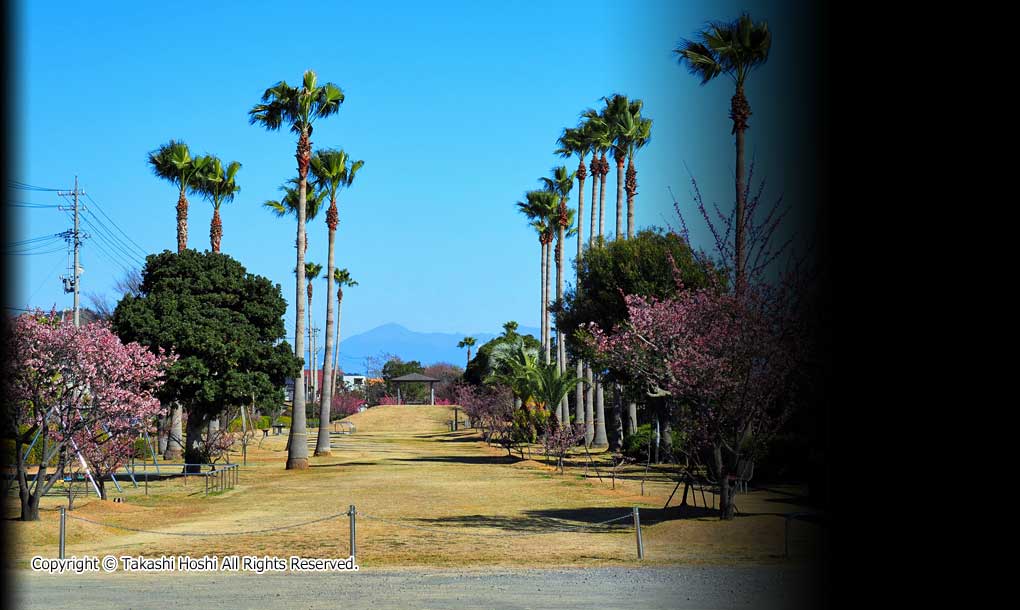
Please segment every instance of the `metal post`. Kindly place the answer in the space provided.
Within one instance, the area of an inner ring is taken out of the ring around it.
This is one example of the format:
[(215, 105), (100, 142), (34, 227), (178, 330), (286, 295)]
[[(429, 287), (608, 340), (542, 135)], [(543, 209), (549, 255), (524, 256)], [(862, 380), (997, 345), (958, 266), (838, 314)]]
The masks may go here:
[(454, 417), (453, 430), (456, 431), (458, 430), (458, 422), (459, 416), (457, 407), (454, 407)]
[(147, 470), (144, 474), (145, 474), (145, 494), (147, 497), (148, 493), (148, 480), (149, 482)]
[(636, 536), (638, 559), (642, 561), (644, 554), (642, 536), (640, 526), (639, 507), (633, 507), (633, 519)]
[(59, 559), (65, 559), (65, 543), (66, 521), (66, 511), (65, 507), (60, 507), (60, 518), (59, 541)]
[(350, 505), (348, 514), (350, 523), (350, 554), (353, 559), (356, 555), (356, 510), (355, 505)]

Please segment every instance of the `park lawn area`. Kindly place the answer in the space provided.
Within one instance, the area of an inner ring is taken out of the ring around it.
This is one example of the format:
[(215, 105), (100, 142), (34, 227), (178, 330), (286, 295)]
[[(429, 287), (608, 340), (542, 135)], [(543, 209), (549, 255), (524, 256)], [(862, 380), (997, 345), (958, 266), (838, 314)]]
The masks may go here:
[[(601, 481), (582, 452), (570, 459), (564, 475), (545, 463), (537, 447), (529, 460), (507, 457), (505, 449), (486, 446), (475, 429), (449, 432), (450, 406), (383, 406), (347, 418), (358, 427), (355, 435), (331, 435), (333, 456), (312, 458), (306, 471), (285, 471), (287, 435), (271, 436), (250, 448), (236, 488), (207, 496), (201, 478), (178, 478), (149, 483), (149, 494), (122, 481), (124, 503), (78, 497), (72, 516), (131, 528), (208, 535), (182, 536), (125, 531), (68, 518), (67, 555), (252, 555), (346, 557), (349, 553), (349, 523), (346, 515), (290, 529), (232, 536), (224, 533), (280, 527), (345, 512), (352, 503), (364, 515), (357, 518), (357, 558), (362, 567), (428, 566), (465, 568), (622, 565), (637, 563), (635, 535), (629, 517), (606, 527), (591, 524), (630, 514), (633, 506), (639, 506), (647, 565), (692, 564), (754, 565), (783, 562), (785, 513), (805, 510), (799, 503), (803, 490), (796, 487), (772, 487), (737, 496), (738, 517), (730, 522), (719, 521), (710, 509), (662, 509), (675, 484), (664, 473), (652, 468), (642, 489), (643, 465), (630, 467), (612, 482), (606, 455), (595, 454)], [(67, 499), (46, 497), (40, 522), (7, 521), (14, 542), (8, 546), (8, 563), (23, 568), (33, 555), (58, 556), (58, 509)], [(792, 561), (813, 562), (821, 551), (822, 530), (816, 523), (796, 521), (789, 532)], [(9, 519), (17, 515), (17, 489), (4, 508)], [(309, 445), (314, 448), (315, 429), (309, 431)], [(670, 505), (679, 504), (680, 491)], [(108, 482), (111, 498), (117, 492)]]

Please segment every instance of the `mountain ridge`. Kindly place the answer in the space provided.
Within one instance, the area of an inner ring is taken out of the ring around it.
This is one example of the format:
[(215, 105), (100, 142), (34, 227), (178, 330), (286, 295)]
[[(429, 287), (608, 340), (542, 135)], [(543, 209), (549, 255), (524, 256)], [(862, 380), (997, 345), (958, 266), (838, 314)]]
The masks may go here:
[[(463, 367), (466, 361), (466, 348), (458, 348), (457, 344), (467, 335), (476, 338), (476, 344), (472, 349), (472, 355), (476, 354), (478, 348), (503, 333), (479, 332), (474, 333), (452, 332), (436, 332), (414, 331), (396, 322), (389, 322), (352, 336), (342, 338), (340, 348), (340, 368), (346, 372), (364, 373), (366, 357), (378, 358), (386, 354), (393, 354), (406, 361), (417, 360), (426, 366), (440, 362), (447, 362)], [(540, 328), (522, 326), (517, 329), (519, 334), (531, 334), (537, 338), (540, 334)]]

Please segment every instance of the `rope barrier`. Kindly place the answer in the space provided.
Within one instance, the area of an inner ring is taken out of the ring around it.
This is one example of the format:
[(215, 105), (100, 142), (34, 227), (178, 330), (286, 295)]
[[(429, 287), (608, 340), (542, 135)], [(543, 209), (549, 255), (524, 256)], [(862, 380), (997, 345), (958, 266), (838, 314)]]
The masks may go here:
[[(409, 524), (367, 514), (357, 510), (357, 515), (367, 519), (382, 522), (402, 527), (456, 536), (463, 536), (483, 538), (490, 538), (523, 537), (541, 535), (549, 533), (562, 533), (562, 530), (556, 530), (541, 532), (508, 533), (504, 532), (489, 534), (485, 534), (462, 532), (455, 532), (443, 529)], [(577, 525), (563, 522), (557, 524), (561, 527), (567, 527), (584, 530), (593, 528), (633, 517), (629, 513), (619, 517), (588, 525)]]
[(342, 516), (347, 516), (349, 512), (345, 511), (324, 517), (304, 522), (289, 525), (263, 529), (234, 532), (171, 532), (150, 530), (135, 528), (100, 522), (69, 514), (66, 516), (69, 518), (90, 523), (100, 526), (134, 532), (176, 536), (194, 536), (198, 537), (221, 536), (229, 536), (246, 535), (280, 531), (330, 520)]

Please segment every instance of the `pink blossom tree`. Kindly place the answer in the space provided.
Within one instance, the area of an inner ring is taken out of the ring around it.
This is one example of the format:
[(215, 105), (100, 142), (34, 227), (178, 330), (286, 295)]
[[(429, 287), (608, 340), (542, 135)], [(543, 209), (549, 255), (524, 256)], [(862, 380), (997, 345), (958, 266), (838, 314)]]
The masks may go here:
[[(22, 520), (39, 520), (39, 499), (62, 477), (71, 459), (76, 459), (75, 446), (102, 471), (109, 472), (130, 455), (130, 442), (144, 430), (151, 431), (155, 419), (162, 411), (155, 394), (173, 357), (154, 353), (135, 343), (123, 344), (104, 321), (76, 327), (68, 321), (62, 323), (53, 311), (48, 315), (37, 311), (17, 316), (5, 329), (8, 356), (4, 363), (5, 428), (15, 440), (16, 476), (19, 488)], [(41, 458), (36, 474), (30, 477), (27, 446), (34, 442), (39, 445)], [(51, 473), (48, 466), (55, 462), (55, 468)]]
[[(790, 241), (774, 247), (773, 239), (785, 214), (779, 201), (761, 214), (757, 213), (763, 186), (749, 200), (748, 213), (742, 220), (749, 239), (741, 260), (731, 242), (735, 219), (715, 209), (714, 219), (708, 211), (692, 178), (695, 203), (715, 240), (715, 257), (700, 253), (701, 263), (724, 271), (720, 274), (709, 273), (710, 282), (706, 288), (685, 289), (676, 270), (678, 290), (674, 297), (660, 300), (631, 295), (625, 296), (629, 319), (607, 333), (596, 325), (589, 326), (592, 345), (607, 362), (644, 383), (649, 396), (666, 397), (680, 407), (679, 423), (689, 440), (688, 456), (697, 464), (703, 461), (719, 486), (721, 518), (734, 517), (733, 482), (744, 464), (758, 456), (790, 414), (801, 375), (806, 341), (800, 302), (809, 276), (802, 268), (803, 261), (784, 254)], [(676, 205), (685, 240), (688, 236), (680, 206)]]

